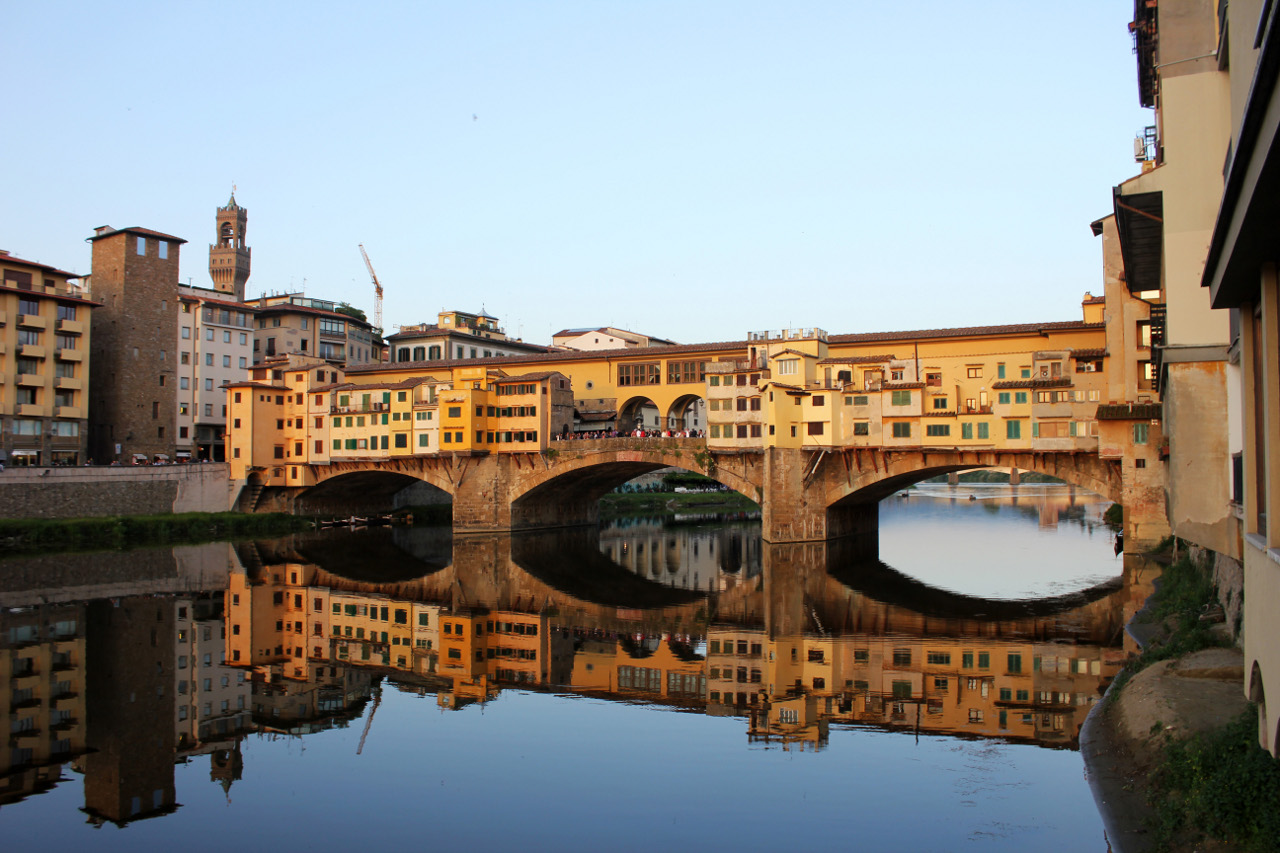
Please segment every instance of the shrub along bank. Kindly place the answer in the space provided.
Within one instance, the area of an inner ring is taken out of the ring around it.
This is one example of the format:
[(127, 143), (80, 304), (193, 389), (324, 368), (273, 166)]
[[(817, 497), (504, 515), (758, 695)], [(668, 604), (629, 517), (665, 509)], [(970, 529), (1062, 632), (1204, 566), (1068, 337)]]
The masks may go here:
[(32, 552), (119, 549), (149, 545), (186, 544), (245, 537), (278, 535), (313, 528), (313, 519), (289, 514), (252, 514), (225, 512), (100, 517), (77, 519), (0, 519), (0, 554)]

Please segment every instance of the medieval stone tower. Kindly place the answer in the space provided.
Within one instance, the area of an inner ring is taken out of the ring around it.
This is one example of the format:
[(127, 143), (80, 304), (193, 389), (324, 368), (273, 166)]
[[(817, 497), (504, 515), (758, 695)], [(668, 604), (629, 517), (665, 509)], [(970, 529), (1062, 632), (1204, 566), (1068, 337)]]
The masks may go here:
[(247, 210), (236, 203), (233, 192), (227, 205), (217, 209), (217, 242), (209, 247), (209, 270), (216, 290), (230, 295), (234, 301), (244, 301), (245, 286), (250, 274), (251, 250), (247, 247), (245, 235), (247, 220)]

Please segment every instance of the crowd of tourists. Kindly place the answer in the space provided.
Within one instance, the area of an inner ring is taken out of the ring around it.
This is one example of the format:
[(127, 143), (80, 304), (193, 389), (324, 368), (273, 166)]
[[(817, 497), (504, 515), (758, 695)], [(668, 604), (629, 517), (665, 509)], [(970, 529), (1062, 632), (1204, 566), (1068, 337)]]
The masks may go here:
[(639, 428), (631, 431), (619, 431), (615, 429), (575, 432), (567, 432), (551, 436), (556, 441), (579, 440), (593, 440), (630, 437), (635, 438), (701, 438), (706, 436), (703, 430), (693, 429), (672, 430), (644, 429)]

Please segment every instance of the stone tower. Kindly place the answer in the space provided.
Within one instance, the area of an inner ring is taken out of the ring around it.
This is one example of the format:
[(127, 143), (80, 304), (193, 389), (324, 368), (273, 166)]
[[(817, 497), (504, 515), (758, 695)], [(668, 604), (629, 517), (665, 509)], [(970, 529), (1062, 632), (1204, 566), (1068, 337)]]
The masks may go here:
[(236, 203), (233, 192), (226, 206), (217, 209), (217, 242), (209, 247), (209, 270), (216, 290), (228, 294), (236, 301), (244, 301), (246, 282), (250, 275), (251, 251), (246, 244), (247, 210)]

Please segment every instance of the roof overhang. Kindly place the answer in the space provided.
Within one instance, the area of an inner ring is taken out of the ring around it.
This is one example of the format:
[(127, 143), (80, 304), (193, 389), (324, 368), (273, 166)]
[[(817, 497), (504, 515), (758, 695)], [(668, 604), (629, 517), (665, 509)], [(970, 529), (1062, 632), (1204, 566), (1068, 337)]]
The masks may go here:
[(1280, 223), (1280, 158), (1271, 157), (1280, 122), (1280, 95), (1277, 91), (1277, 78), (1280, 74), (1280, 10), (1268, 3), (1259, 57), (1231, 161), (1201, 283), (1209, 288), (1212, 308), (1231, 308), (1251, 300), (1259, 285), (1259, 268), (1265, 263), (1280, 260), (1280, 246), (1276, 238)]
[(1125, 194), (1119, 186), (1112, 193), (1127, 288), (1132, 293), (1160, 290), (1162, 281), (1163, 209), (1162, 191), (1153, 191)]

